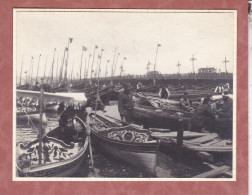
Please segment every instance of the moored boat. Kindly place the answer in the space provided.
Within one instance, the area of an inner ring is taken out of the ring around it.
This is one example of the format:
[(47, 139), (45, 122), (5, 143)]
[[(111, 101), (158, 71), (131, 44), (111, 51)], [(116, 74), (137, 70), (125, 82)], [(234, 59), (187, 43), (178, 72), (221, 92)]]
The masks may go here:
[(62, 129), (59, 127), (53, 130), (43, 137), (42, 142), (43, 147), (41, 151), (41, 156), (40, 158), (39, 144), (40, 140), (36, 140), (26, 145), (20, 143), (17, 147), (17, 167), (18, 175), (22, 177), (66, 177), (70, 176), (76, 172), (83, 161), (88, 151), (88, 137), (85, 132), (86, 128), (85, 124), (82, 119), (76, 116), (68, 119), (68, 122), (62, 134)]
[(138, 168), (155, 174), (156, 163), (157, 159), (157, 152), (159, 145), (159, 141), (150, 139), (150, 131), (136, 128), (135, 126), (131, 125), (122, 127), (113, 125), (111, 128), (110, 122), (100, 116), (96, 115), (90, 114), (90, 119), (91, 119), (89, 124), (91, 129), (91, 137), (93, 138), (95, 146), (106, 153), (114, 157)]

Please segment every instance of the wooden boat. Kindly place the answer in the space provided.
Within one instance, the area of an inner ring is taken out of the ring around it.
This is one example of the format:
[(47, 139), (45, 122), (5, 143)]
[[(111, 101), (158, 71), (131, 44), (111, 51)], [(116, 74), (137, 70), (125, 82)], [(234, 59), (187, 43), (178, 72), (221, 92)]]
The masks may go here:
[(191, 119), (193, 113), (179, 111), (177, 110), (171, 110), (161, 109), (150, 106), (146, 106), (138, 104), (134, 106), (134, 108), (132, 112), (134, 119), (134, 121), (145, 125), (146, 128), (151, 127), (161, 128), (170, 129), (175, 131), (180, 128), (181, 128), (181, 122), (178, 120), (183, 119), (189, 126), (189, 123)]
[(84, 122), (77, 116), (68, 119), (68, 122), (65, 128), (65, 132), (67, 132), (67, 135), (63, 136), (59, 127), (55, 129), (46, 135), (42, 140), (42, 144), (43, 146), (41, 164), (39, 162), (39, 140), (36, 140), (26, 145), (20, 143), (17, 147), (17, 167), (18, 175), (22, 177), (66, 177), (70, 176), (76, 172), (83, 161), (87, 153), (88, 149), (88, 138), (85, 133), (86, 127)]
[(121, 127), (109, 122), (109, 121), (98, 115), (90, 114), (90, 120), (91, 136), (94, 141), (94, 143), (99, 149), (112, 156), (129, 164), (154, 174), (156, 165), (157, 157), (157, 151), (159, 146), (159, 142), (155, 140), (150, 139), (150, 131), (141, 129), (137, 129), (136, 127), (131, 125), (127, 126)]
[[(40, 114), (39, 110), (35, 107), (19, 107), (15, 110), (17, 110), (16, 115), (16, 119), (18, 124), (30, 123), (30, 120), (34, 123), (38, 124), (40, 119)], [(47, 123), (47, 119), (45, 113), (43, 113), (42, 118), (42, 123), (45, 124)]]
[(47, 112), (54, 113), (58, 111), (59, 106), (60, 105), (56, 102), (52, 103), (46, 103), (45, 106), (45, 112)]
[[(183, 146), (184, 148), (192, 151), (203, 152), (208, 152), (212, 154), (215, 153), (228, 153), (232, 152), (233, 148), (233, 145), (231, 140), (227, 140), (219, 138), (218, 134), (214, 133), (200, 133), (196, 132), (184, 131), (183, 140)], [(161, 141), (160, 145), (165, 147), (168, 149), (172, 149), (176, 150), (177, 138), (177, 132), (157, 133), (156, 132), (151, 134), (152, 137)]]

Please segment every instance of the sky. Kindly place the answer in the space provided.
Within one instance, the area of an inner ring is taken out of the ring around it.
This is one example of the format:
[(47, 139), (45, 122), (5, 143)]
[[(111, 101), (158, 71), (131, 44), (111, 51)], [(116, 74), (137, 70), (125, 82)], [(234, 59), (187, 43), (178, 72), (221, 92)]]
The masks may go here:
[[(39, 63), (38, 77), (43, 76), (46, 65), (46, 74), (48, 75), (52, 64), (54, 52), (54, 48), (56, 48), (55, 57), (54, 76), (56, 74), (57, 66), (60, 67), (64, 52), (64, 48), (67, 47), (69, 37), (74, 38), (69, 48), (68, 75), (70, 75), (72, 70), (75, 77), (80, 73), (82, 46), (85, 46), (88, 50), (83, 52), (82, 65), (82, 75), (84, 72), (84, 68), (88, 63), (88, 56), (93, 55), (90, 59), (90, 67), (92, 64), (95, 44), (97, 47), (94, 59), (94, 69), (96, 68), (97, 62), (97, 55), (101, 53), (101, 49), (104, 49), (101, 60), (101, 76), (104, 76), (107, 62), (109, 59), (108, 68), (108, 75), (111, 75), (111, 67), (116, 47), (119, 54), (116, 69), (116, 75), (120, 74), (120, 67), (124, 58), (128, 58), (123, 62), (124, 74), (146, 74), (147, 63), (150, 62), (150, 70), (154, 70), (154, 62), (157, 55), (156, 70), (164, 74), (172, 74), (178, 72), (177, 64), (180, 63), (180, 72), (185, 73), (192, 72), (192, 54), (197, 59), (195, 62), (195, 71), (203, 67), (214, 67), (218, 70), (225, 71), (225, 66), (222, 61), (227, 57), (227, 72), (233, 72), (234, 58), (234, 13), (229, 12), (221, 13), (214, 13), (207, 12), (203, 13), (187, 12), (152, 12), (151, 10), (131, 11), (124, 12), (112, 11), (83, 10), (78, 12), (58, 12), (54, 11), (46, 12), (37, 11), (29, 12), (19, 10), (16, 14), (16, 56), (17, 74), (20, 74), (22, 64), (23, 62), (22, 74), (24, 78), (24, 71), (29, 72), (31, 64), (31, 59), (33, 55), (33, 76), (36, 76), (37, 68)], [(156, 56), (157, 44), (161, 44)], [(89, 76), (91, 70), (89, 66)]]

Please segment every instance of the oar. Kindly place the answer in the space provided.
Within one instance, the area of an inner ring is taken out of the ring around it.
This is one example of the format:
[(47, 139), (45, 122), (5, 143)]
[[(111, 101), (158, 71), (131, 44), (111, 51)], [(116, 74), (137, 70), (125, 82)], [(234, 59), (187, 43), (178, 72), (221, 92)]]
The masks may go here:
[(91, 142), (90, 133), (91, 135), (91, 130), (89, 124), (89, 117), (87, 117), (87, 131), (89, 146), (89, 150), (91, 162), (92, 170), (94, 170), (93, 161), (94, 163), (93, 158), (92, 149)]

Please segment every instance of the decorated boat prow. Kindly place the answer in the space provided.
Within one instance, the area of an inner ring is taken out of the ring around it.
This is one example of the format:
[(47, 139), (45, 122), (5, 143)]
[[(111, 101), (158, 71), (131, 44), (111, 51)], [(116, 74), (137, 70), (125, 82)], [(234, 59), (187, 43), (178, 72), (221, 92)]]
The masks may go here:
[(132, 125), (120, 127), (121, 126), (115, 127), (109, 127), (106, 123), (106, 119), (100, 116), (91, 114), (90, 117), (91, 119), (89, 124), (91, 131), (91, 135), (96, 145), (99, 149), (112, 156), (138, 168), (149, 172), (155, 174), (155, 170), (157, 161), (157, 151), (159, 146), (159, 142), (155, 140), (151, 140), (150, 131), (142, 129), (139, 129)]
[(69, 119), (67, 124), (62, 133), (62, 129), (63, 128), (59, 127), (53, 130), (42, 138), (42, 151), (39, 151), (39, 139), (36, 140), (26, 145), (22, 144), (22, 143), (17, 146), (17, 169), (19, 177), (67, 177), (73, 175), (78, 169), (85, 158), (88, 151), (88, 137), (86, 134), (86, 128), (85, 124), (82, 119), (77, 116)]

